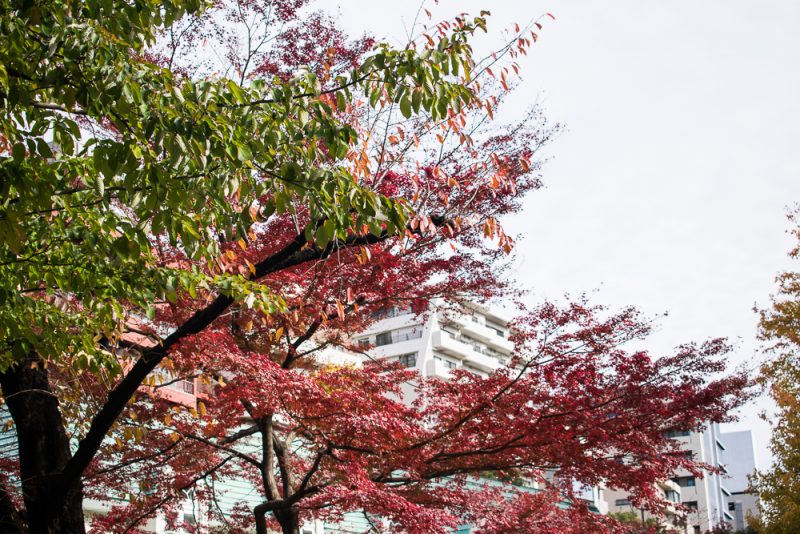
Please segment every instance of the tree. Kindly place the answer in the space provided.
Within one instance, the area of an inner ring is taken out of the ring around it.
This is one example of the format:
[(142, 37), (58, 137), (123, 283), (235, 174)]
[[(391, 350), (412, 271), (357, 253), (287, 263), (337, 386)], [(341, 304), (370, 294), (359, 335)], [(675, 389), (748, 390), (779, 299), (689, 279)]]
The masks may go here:
[[(720, 341), (682, 347), (672, 356), (657, 359), (621, 346), (646, 334), (648, 325), (632, 309), (609, 315), (580, 301), (562, 308), (547, 303), (522, 316), (517, 323), (518, 356), (510, 367), (485, 380), (462, 372), (453, 382), (420, 382), (418, 403), (408, 405), (399, 398), (410, 373), (378, 363), (357, 367), (325, 367), (316, 356), (329, 345), (355, 349), (348, 340), (387, 305), (411, 305), (419, 314), (437, 296), (453, 302), (518, 295), (503, 265), (513, 243), (497, 221), (520, 208), (523, 195), (540, 185), (534, 153), (553, 133), (535, 110), (505, 128), (486, 127), (517, 69), (511, 60), (535, 41), (541, 22), (515, 29), (511, 41), (484, 60), (473, 59), (469, 38), (486, 24), (484, 16), (440, 22), (399, 51), (366, 39), (347, 41), (323, 15), (302, 12), (305, 3), (246, 2), (205, 6), (192, 2), (87, 3), (11, 5), (2, 16), (3, 187), (2, 336), (0, 384), (17, 435), (19, 457), (0, 497), (3, 524), (34, 532), (81, 532), (83, 490), (124, 493), (131, 503), (98, 528), (129, 528), (159, 510), (170, 510), (188, 489), (213, 503), (213, 479), (242, 476), (262, 488), (263, 503), (233, 519), (229, 531), (253, 523), (263, 532), (271, 520), (285, 532), (296, 532), (301, 517), (337, 517), (353, 509), (393, 521), (399, 530), (431, 532), (468, 520), (490, 532), (540, 528), (570, 529), (598, 521), (573, 493), (573, 482), (626, 487), (647, 509), (661, 509), (651, 483), (673, 468), (700, 470), (663, 438), (665, 429), (699, 427), (706, 418), (721, 419), (747, 396), (736, 395), (747, 382), (740, 374), (713, 380), (727, 347)], [(191, 410), (179, 412), (157, 395), (165, 381), (200, 375), (214, 393)], [(547, 490), (536, 494), (476, 482), (475, 475), (487, 471), (538, 480)], [(217, 73), (208, 58), (213, 52), (230, 66)]]
[[(457, 370), (452, 380), (421, 379), (412, 371), (380, 361), (360, 366), (312, 365), (319, 339), (306, 344), (307, 329), (288, 334), (286, 323), (253, 327), (245, 341), (229, 329), (196, 336), (173, 354), (177, 377), (198, 373), (225, 377), (198, 409), (180, 409), (158, 397), (141, 398), (124, 427), (147, 430), (136, 447), (109, 448), (108, 465), (98, 467), (97, 485), (117, 488), (143, 470), (149, 474), (147, 492), (98, 523), (100, 531), (128, 528), (157, 510), (181, 505), (180, 490), (192, 489), (210, 504), (218, 497), (217, 482), (227, 479), (248, 480), (263, 496), (263, 503), (232, 518), (222, 517), (213, 505), (206, 506), (211, 518), (242, 530), (254, 522), (258, 532), (267, 532), (269, 512), (283, 533), (297, 533), (300, 522), (314, 517), (336, 522), (345, 512), (362, 511), (367, 517), (391, 520), (392, 532), (446, 532), (464, 522), (481, 527), (481, 532), (535, 531), (550, 528), (560, 531), (605, 531), (613, 525), (590, 511), (573, 490), (575, 483), (627, 488), (641, 506), (658, 513), (670, 504), (650, 489), (655, 481), (681, 468), (699, 470), (663, 433), (670, 428), (700, 428), (706, 419), (722, 419), (738, 401), (743, 379), (737, 376), (706, 384), (704, 376), (722, 368), (714, 358), (728, 350), (722, 342), (683, 347), (677, 354), (656, 360), (642, 352), (627, 352), (622, 345), (646, 335), (650, 328), (633, 309), (607, 315), (600, 309), (577, 303), (565, 308), (545, 304), (517, 322), (517, 357), (510, 367), (485, 378)], [(477, 479), (486, 471), (536, 482), (542, 492)], [(416, 387), (416, 401), (403, 403), (403, 386), (412, 380)], [(335, 337), (337, 327), (353, 310), (340, 319), (331, 305), (328, 329)]]
[(707, 534), (758, 534), (758, 530), (751, 526), (749, 526), (744, 529), (736, 530), (734, 531), (730, 524), (726, 523), (719, 523), (712, 529), (707, 531)]
[[(327, 257), (336, 250), (388, 239), (405, 231), (410, 221), (432, 224), (427, 212), (413, 213), (408, 202), (379, 193), (349, 161), (369, 157), (358, 147), (359, 132), (343, 118), (355, 95), (364, 95), (369, 106), (397, 104), (405, 115), (424, 113), (434, 121), (451, 120), (466, 107), (478, 105), (473, 90), (463, 83), (472, 67), (468, 37), (486, 21), (461, 19), (434, 48), (394, 50), (382, 44), (355, 66), (339, 62), (340, 71), (297, 70), (292, 76), (248, 77), (245, 64), (237, 81), (220, 75), (193, 77), (171, 61), (151, 55), (158, 38), (169, 39), (214, 14), (196, 0), (169, 2), (8, 2), (3, 6), (0, 81), (2, 168), (0, 222), (2, 284), (0, 382), (17, 438), (24, 513), (16, 515), (4, 490), (6, 519), (36, 532), (83, 531), (81, 478), (129, 400), (179, 341), (206, 328), (236, 301), (269, 314), (286, 307), (281, 297), (257, 281), (268, 274)], [(50, 375), (69, 371), (98, 373), (113, 381), (108, 398), (80, 431), (78, 447), (73, 452)], [(294, 210), (304, 213), (307, 223), (251, 265), (248, 273), (229, 272), (219, 265), (221, 245), (254, 240), (253, 225)], [(172, 302), (184, 293), (205, 303), (157, 345), (142, 350), (122, 371), (119, 351), (132, 347), (124, 337), (155, 314), (160, 301)], [(280, 4), (248, 3), (250, 11), (273, 10), (282, 23), (293, 18), (304, 2)], [(164, 257), (163, 249), (178, 249), (194, 266), (188, 270)]]
[[(800, 309), (800, 274), (793, 272), (784, 272), (777, 277), (778, 291), (772, 300), (771, 308), (760, 311), (760, 337), (765, 343), (766, 353), (772, 357), (762, 368), (760, 380), (769, 390), (770, 395), (777, 405), (777, 414), (770, 445), (774, 460), (771, 470), (751, 476), (751, 484), (758, 493), (760, 517), (755, 523), (759, 532), (772, 533), (784, 533), (793, 532), (800, 528), (800, 421), (798, 417), (800, 405), (800, 361), (798, 357)], [(790, 253), (791, 258), (797, 258), (800, 251), (796, 246)], [(797, 210), (789, 217), (792, 224), (796, 225)], [(793, 233), (800, 239), (800, 229), (795, 227)]]
[(643, 521), (638, 513), (634, 511), (627, 511), (625, 512), (619, 512), (608, 514), (612, 517), (620, 522), (624, 527), (626, 533), (658, 533), (663, 531), (657, 523), (657, 521), (651, 518)]

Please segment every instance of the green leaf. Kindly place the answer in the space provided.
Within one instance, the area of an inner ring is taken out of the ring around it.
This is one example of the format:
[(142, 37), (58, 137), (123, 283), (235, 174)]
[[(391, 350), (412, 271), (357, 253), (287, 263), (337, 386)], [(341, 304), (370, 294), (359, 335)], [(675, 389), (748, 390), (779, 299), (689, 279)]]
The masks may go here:
[(325, 247), (332, 239), (334, 235), (335, 231), (335, 226), (331, 220), (327, 219), (319, 227), (316, 232), (315, 238), (318, 246)]
[(400, 108), (402, 115), (406, 118), (410, 118), (412, 114), (411, 102), (407, 94), (404, 94), (400, 101)]
[(18, 142), (13, 145), (12, 150), (12, 155), (13, 159), (16, 163), (20, 163), (24, 159), (26, 154), (26, 150), (24, 144), (20, 142)]

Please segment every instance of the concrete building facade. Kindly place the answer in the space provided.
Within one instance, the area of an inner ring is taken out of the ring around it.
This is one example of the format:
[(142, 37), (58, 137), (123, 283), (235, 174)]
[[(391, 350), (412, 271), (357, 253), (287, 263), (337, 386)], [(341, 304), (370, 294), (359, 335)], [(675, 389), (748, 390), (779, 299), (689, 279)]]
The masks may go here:
[(656, 483), (656, 490), (661, 493), (666, 500), (675, 504), (669, 507), (664, 517), (658, 517), (643, 509), (635, 507), (630, 501), (628, 493), (623, 490), (614, 490), (606, 488), (603, 492), (603, 497), (607, 505), (608, 513), (634, 513), (644, 523), (654, 522), (664, 532), (670, 532), (683, 534), (687, 532), (686, 521), (686, 513), (678, 509), (677, 505), (681, 502), (681, 488), (676, 482), (667, 479)]
[(508, 321), (496, 313), (479, 306), (466, 307), (458, 311), (447, 311), (434, 305), (428, 314), (416, 317), (407, 310), (392, 308), (384, 311), (384, 316), (363, 333), (356, 336), (356, 341), (366, 347), (371, 347), (368, 351), (368, 357), (378, 359), (390, 358), (397, 360), (406, 367), (417, 369), (422, 376), (435, 376), (447, 379), (453, 369), (463, 369), (485, 376), (507, 363), (511, 357), (515, 345), (508, 339), (509, 334)]
[(702, 432), (691, 432), (679, 431), (673, 432), (668, 436), (679, 441), (686, 454), (691, 454), (696, 460), (721, 468), (722, 474), (706, 472), (702, 478), (693, 476), (687, 472), (679, 473), (672, 479), (681, 486), (681, 502), (695, 511), (688, 516), (689, 533), (703, 533), (721, 524), (727, 524), (735, 530), (745, 529), (747, 516), (758, 514), (758, 503), (757, 496), (748, 492), (749, 487), (748, 476), (754, 472), (757, 466), (751, 431), (722, 432), (718, 423), (709, 423)]
[(734, 518), (729, 522), (735, 530), (746, 528), (748, 515), (758, 516), (758, 497), (749, 491), (749, 483), (748, 476), (754, 473), (758, 466), (751, 430), (728, 432), (722, 433), (722, 438), (726, 448), (722, 451), (721, 458), (730, 478), (726, 482), (731, 495), (726, 496), (725, 500), (727, 511)]

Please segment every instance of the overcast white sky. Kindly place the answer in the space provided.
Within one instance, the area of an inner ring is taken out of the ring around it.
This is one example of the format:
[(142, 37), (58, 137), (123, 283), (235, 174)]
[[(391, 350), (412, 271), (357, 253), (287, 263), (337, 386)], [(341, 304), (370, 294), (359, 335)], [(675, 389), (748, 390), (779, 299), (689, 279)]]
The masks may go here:
[[(732, 362), (754, 365), (758, 360), (754, 303), (766, 304), (778, 271), (793, 267), (785, 254), (793, 243), (786, 233), (785, 207), (800, 199), (800, 49), (800, 2), (772, 0), (627, 0), (473, 1), (441, 0), (439, 5), (427, 2), (435, 20), (463, 11), (476, 14), (482, 9), (491, 9), (490, 31), (498, 32), (515, 21), (523, 23), (548, 11), (554, 14), (526, 59), (521, 60), (523, 80), (505, 113), (520, 113), (532, 100), (542, 101), (550, 119), (566, 123), (566, 131), (548, 148), (544, 190), (531, 194), (523, 215), (508, 222), (506, 226), (525, 237), (518, 244), (519, 278), (540, 298), (595, 291), (592, 301), (617, 306), (633, 304), (649, 314), (669, 312), (649, 345), (656, 352), (665, 352), (685, 341), (724, 336), (738, 343)], [(321, 0), (322, 7), (340, 13), (341, 24), (353, 33), (365, 30), (396, 42), (402, 41), (416, 11), (416, 1)], [(765, 402), (744, 409), (741, 422), (729, 428), (754, 430), (760, 466), (766, 465), (769, 427), (756, 417)]]

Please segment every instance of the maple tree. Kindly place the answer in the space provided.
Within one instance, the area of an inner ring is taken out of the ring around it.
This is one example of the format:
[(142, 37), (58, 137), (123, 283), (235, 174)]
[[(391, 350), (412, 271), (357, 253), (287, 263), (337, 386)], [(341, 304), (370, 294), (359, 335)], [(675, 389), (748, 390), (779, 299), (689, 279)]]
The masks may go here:
[(660, 534), (666, 530), (659, 526), (656, 520), (652, 519), (642, 520), (641, 515), (633, 511), (627, 511), (623, 512), (617, 512), (608, 514), (620, 522), (625, 530), (626, 534), (646, 534), (644, 533)]
[[(246, 480), (264, 496), (262, 503), (226, 517), (209, 504), (207, 519), (232, 529), (256, 525), (257, 532), (266, 532), (270, 524), (287, 533), (298, 533), (301, 521), (316, 518), (336, 523), (347, 512), (360, 511), (377, 522), (390, 521), (392, 532), (444, 532), (468, 522), (483, 532), (574, 531), (614, 531), (615, 523), (591, 511), (575, 490), (575, 483), (627, 488), (638, 505), (658, 513), (671, 505), (652, 489), (654, 482), (683, 467), (698, 475), (701, 467), (681, 452), (678, 444), (663, 437), (667, 429), (701, 427), (709, 419), (723, 419), (741, 400), (739, 393), (746, 380), (739, 375), (708, 383), (705, 377), (724, 368), (717, 357), (728, 349), (721, 341), (682, 347), (675, 355), (654, 359), (645, 353), (625, 351), (623, 344), (647, 335), (651, 327), (631, 308), (614, 315), (581, 302), (563, 307), (547, 304), (529, 312), (516, 323), (517, 354), (511, 365), (485, 378), (466, 371), (455, 371), (450, 380), (420, 378), (415, 372), (380, 360), (359, 366), (314, 364), (316, 352), (326, 343), (334, 343), (340, 324), (356, 311), (347, 309), (342, 320), (331, 305), (324, 340), (308, 340), (308, 330), (287, 334), (288, 323), (297, 328), (297, 319), (254, 327), (246, 334), (227, 327), (197, 335), (173, 353), (175, 376), (224, 376), (196, 409), (182, 409), (158, 396), (144, 398), (132, 408), (124, 428), (146, 428), (138, 444), (111, 444), (93, 482), (102, 487), (117, 487), (143, 470), (148, 473), (147, 492), (108, 516), (97, 528), (124, 530), (158, 510), (180, 508), (184, 490), (191, 488), (199, 499), (214, 503), (220, 480)], [(518, 479), (539, 487), (538, 491), (480, 478), (489, 471), (502, 480)], [(415, 401), (404, 402), (404, 385), (415, 383)], [(369, 310), (369, 296), (360, 294), (361, 314)], [(180, 523), (179, 514), (166, 514)]]
[[(541, 22), (514, 29), (512, 40), (484, 60), (473, 59), (469, 38), (486, 24), (484, 16), (439, 22), (399, 51), (368, 38), (349, 40), (322, 14), (304, 12), (307, 2), (157, 3), (64, 2), (58, 6), (11, 5), (0, 18), (4, 37), (0, 75), (3, 149), (2, 282), (0, 384), (18, 441), (19, 459), (4, 458), (0, 516), (10, 531), (83, 532), (82, 495), (125, 495), (129, 504), (94, 523), (100, 531), (135, 528), (154, 513), (175, 511), (188, 490), (214, 503), (213, 481), (241, 477), (262, 491), (262, 504), (230, 516), (207, 511), (230, 532), (254, 524), (261, 533), (271, 524), (293, 534), (309, 516), (335, 520), (356, 509), (408, 532), (434, 532), (468, 521), (490, 532), (603, 528), (613, 524), (591, 513), (574, 492), (574, 483), (622, 486), (647, 509), (662, 509), (651, 483), (680, 467), (700, 472), (663, 437), (664, 430), (700, 427), (706, 419), (722, 420), (743, 399), (744, 376), (709, 378), (725, 368), (718, 357), (729, 349), (720, 341), (682, 347), (675, 355), (661, 358), (624, 350), (623, 343), (646, 336), (648, 325), (632, 309), (613, 314), (581, 302), (561, 308), (547, 303), (523, 315), (515, 325), (518, 354), (508, 367), (485, 379), (462, 371), (452, 381), (422, 380), (384, 362), (339, 366), (324, 365), (320, 354), (330, 347), (358, 350), (349, 340), (389, 305), (409, 306), (420, 314), (439, 296), (452, 303), (517, 295), (504, 259), (514, 243), (498, 223), (501, 216), (520, 210), (523, 196), (540, 186), (535, 151), (557, 131), (535, 110), (504, 127), (487, 127), (517, 68), (512, 60), (535, 41)], [(198, 376), (208, 384), (204, 401), (185, 411), (158, 394), (168, 381)], [(535, 492), (484, 482), (486, 472), (537, 482), (544, 490)], [(403, 387), (415, 377), (418, 400), (403, 403)]]
[[(777, 276), (778, 290), (769, 309), (760, 310), (760, 336), (766, 345), (765, 349), (770, 359), (762, 368), (760, 380), (766, 387), (778, 407), (770, 445), (773, 456), (773, 465), (768, 471), (756, 473), (749, 481), (759, 496), (759, 508), (760, 516), (755, 522), (758, 531), (768, 533), (784, 533), (793, 532), (800, 528), (800, 438), (800, 420), (798, 416), (800, 405), (800, 362), (798, 355), (800, 332), (798, 325), (800, 318), (800, 273), (789, 271)], [(797, 227), (797, 209), (788, 217), (794, 226), (793, 234), (800, 239), (800, 231)], [(790, 253), (791, 258), (797, 258), (800, 253), (800, 248), (796, 247)]]

